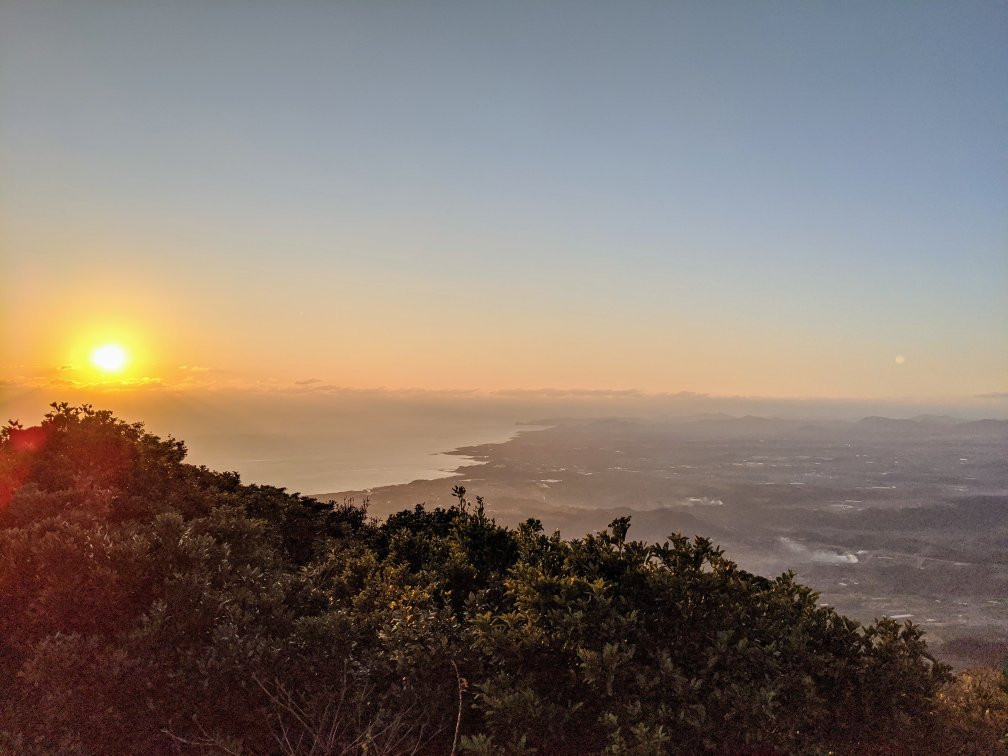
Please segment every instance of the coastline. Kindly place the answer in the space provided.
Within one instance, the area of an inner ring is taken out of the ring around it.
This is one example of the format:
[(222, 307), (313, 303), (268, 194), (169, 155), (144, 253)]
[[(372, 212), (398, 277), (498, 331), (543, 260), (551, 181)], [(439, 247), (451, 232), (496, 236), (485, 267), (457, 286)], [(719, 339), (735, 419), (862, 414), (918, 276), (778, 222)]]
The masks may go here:
[(1008, 563), (994, 559), (999, 534), (1008, 532), (1008, 480), (1002, 475), (1005, 426), (978, 435), (976, 426), (936, 427), (921, 423), (878, 430), (873, 423), (844, 423), (814, 427), (799, 422), (741, 419), (662, 424), (611, 420), (563, 423), (518, 433), (507, 441), (461, 446), (447, 454), (466, 460), (446, 476), (318, 495), (323, 499), (367, 501), (369, 514), (379, 519), (422, 503), (429, 508), (453, 505), (452, 486), (464, 484), (470, 497), (484, 496), (489, 517), (513, 527), (530, 518), (540, 519), (545, 531), (576, 539), (605, 528), (617, 517), (632, 516), (630, 538), (659, 543), (672, 533), (709, 538), (743, 569), (772, 578), (789, 569), (820, 594), (820, 601), (865, 622), (881, 615), (910, 620), (924, 627), (944, 659), (958, 667), (987, 663), (1008, 649)]
[[(358, 500), (368, 496), (373, 504), (384, 495), (399, 493), (418, 486), (435, 486), (442, 483), (446, 494), (423, 500), (430, 501), (432, 506), (445, 506), (455, 499), (450, 494), (452, 485), (445, 482), (453, 480), (470, 480), (472, 473), (490, 462), (493, 451), (508, 445), (525, 435), (551, 430), (557, 426), (523, 421), (516, 421), (509, 435), (501, 440), (493, 440), (461, 445), (446, 451), (429, 452), (430, 457), (443, 458), (445, 462), (457, 462), (451, 469), (441, 468), (432, 469), (412, 479), (310, 494), (305, 494), (322, 501), (341, 501), (349, 496)], [(390, 508), (383, 514), (390, 514), (399, 510), (390, 498), (388, 502)], [(400, 497), (392, 496), (397, 503)]]

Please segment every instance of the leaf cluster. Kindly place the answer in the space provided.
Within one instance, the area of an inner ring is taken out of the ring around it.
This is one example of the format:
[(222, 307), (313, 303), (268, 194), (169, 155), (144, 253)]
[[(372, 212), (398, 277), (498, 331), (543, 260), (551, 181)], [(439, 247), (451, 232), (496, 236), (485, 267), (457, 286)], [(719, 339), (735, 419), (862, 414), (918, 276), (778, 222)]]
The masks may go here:
[(707, 539), (673, 535), (661, 545), (629, 540), (630, 518), (619, 518), (605, 531), (568, 541), (531, 520), (513, 530), (499, 525), (458, 486), (456, 506), (432, 509), (420, 505), (377, 522), (360, 506), (320, 502), (273, 486), (243, 485), (238, 476), (186, 464), (184, 443), (156, 437), (103, 411), (61, 404), (34, 430), (12, 424), (0, 433), (0, 751), (72, 753), (506, 753), (812, 752), (866, 748), (873, 742), (896, 742), (932, 716), (948, 671), (930, 657), (919, 627), (886, 619), (864, 626), (818, 603), (818, 596), (786, 574), (772, 580), (743, 571)]

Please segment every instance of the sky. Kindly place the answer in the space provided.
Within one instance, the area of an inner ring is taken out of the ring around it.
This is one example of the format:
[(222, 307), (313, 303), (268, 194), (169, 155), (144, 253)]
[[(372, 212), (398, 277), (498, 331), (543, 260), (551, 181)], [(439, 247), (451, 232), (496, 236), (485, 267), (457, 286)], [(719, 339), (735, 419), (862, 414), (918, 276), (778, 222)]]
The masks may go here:
[[(0, 385), (50, 393), (109, 383), (122, 390), (223, 391), (346, 389), (638, 391), (657, 394), (964, 402), (987, 401), (994, 415), (1008, 412), (1008, 8), (1004, 2), (360, 2), (1, 2), (0, 9)], [(106, 375), (89, 363), (93, 348), (120, 344), (129, 356), (125, 371)]]

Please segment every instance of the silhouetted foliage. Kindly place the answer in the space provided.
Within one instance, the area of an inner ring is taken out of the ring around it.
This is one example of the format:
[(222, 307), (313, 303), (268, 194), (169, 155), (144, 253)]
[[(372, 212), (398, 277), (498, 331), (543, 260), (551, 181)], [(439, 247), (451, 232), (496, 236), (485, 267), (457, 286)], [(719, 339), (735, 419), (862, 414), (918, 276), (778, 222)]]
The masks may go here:
[(929, 655), (918, 627), (884, 619), (865, 627), (819, 604), (817, 595), (787, 574), (770, 580), (741, 570), (708, 540), (674, 535), (660, 545), (628, 540), (631, 520), (619, 517), (606, 531), (567, 541), (532, 520), (513, 530), (498, 525), (457, 486), (455, 506), (430, 510), (421, 505), (378, 522), (352, 503), (323, 503), (270, 486), (242, 485), (237, 475), (186, 465), (183, 442), (159, 439), (104, 412), (60, 404), (34, 430), (10, 424), (0, 435), (0, 717), (0, 751), (78, 753), (171, 753), (180, 751), (250, 753), (605, 753), (869, 751), (878, 743), (927, 750), (920, 733), (977, 732), (941, 724), (939, 689), (950, 677)]

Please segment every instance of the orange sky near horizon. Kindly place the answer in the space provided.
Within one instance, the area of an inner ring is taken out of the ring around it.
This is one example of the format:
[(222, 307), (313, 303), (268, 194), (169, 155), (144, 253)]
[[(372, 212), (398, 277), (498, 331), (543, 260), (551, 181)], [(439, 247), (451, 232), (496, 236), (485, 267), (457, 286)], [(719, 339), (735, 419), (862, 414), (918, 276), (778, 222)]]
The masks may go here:
[[(503, 312), (498, 305), (463, 295), (415, 313), (370, 311), (366, 298), (341, 298), (341, 315), (325, 316), (326, 306), (307, 301), (295, 312), (296, 297), (265, 302), (257, 295), (248, 296), (220, 316), (192, 310), (179, 285), (173, 293), (165, 281), (148, 295), (140, 283), (120, 281), (82, 285), (67, 302), (60, 287), (8, 302), (0, 367), (0, 380), (16, 385), (129, 387), (152, 383), (176, 390), (328, 385), (354, 389), (384, 388), (393, 390), (634, 389), (650, 393), (696, 392), (715, 395), (820, 398), (952, 399), (973, 397), (999, 388), (978, 370), (976, 376), (964, 375), (963, 366), (978, 359), (966, 353), (952, 360), (945, 350), (928, 349), (926, 333), (916, 343), (890, 344), (880, 339), (858, 344), (840, 344), (824, 355), (814, 333), (762, 331), (742, 318), (737, 323), (631, 322), (586, 311), (550, 317), (545, 313)], [(120, 344), (130, 357), (123, 373), (106, 375), (89, 363), (92, 350), (104, 344)], [(988, 375), (997, 375), (996, 354), (992, 354)]]
[[(1004, 51), (1008, 14), (1001, 3), (951, 10), (940, 4), (794, 5), (645, 4), (629, 13), (605, 3), (407, 4), (381, 9), (366, 4), (218, 5), (43, 4), (17, 0), (0, 6), (0, 382), (10, 387), (159, 386), (175, 390), (330, 385), (359, 389), (593, 389), (737, 396), (969, 400), (1008, 392), (1008, 176), (1002, 127), (1008, 120)], [(122, 374), (103, 374), (89, 363), (93, 348), (120, 343), (131, 357)]]

